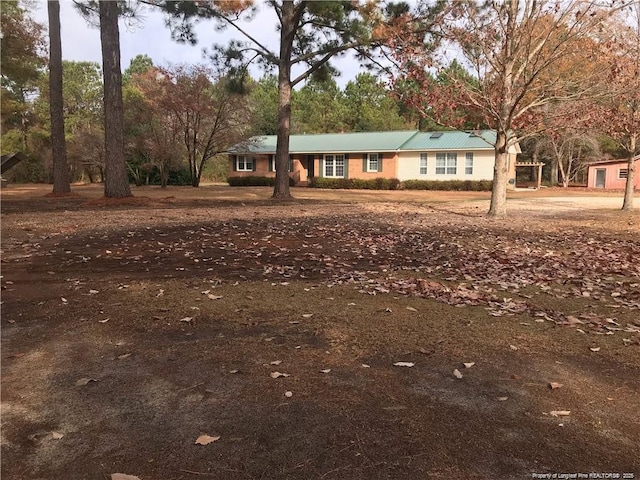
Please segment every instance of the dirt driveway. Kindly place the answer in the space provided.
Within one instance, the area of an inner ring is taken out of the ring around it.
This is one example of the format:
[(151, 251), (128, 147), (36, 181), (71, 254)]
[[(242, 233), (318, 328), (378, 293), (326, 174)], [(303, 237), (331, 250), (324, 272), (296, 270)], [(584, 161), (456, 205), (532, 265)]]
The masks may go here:
[[(76, 187), (77, 197), (47, 198), (45, 187), (13, 186), (2, 191), (2, 477), (20, 479), (109, 479), (118, 472), (143, 479), (484, 479), (577, 478), (640, 478), (640, 217), (617, 210), (619, 197), (578, 193), (568, 199), (527, 192), (511, 195), (509, 221), (485, 218), (487, 195), (482, 193), (430, 194), (418, 192), (330, 192), (296, 190), (296, 201), (272, 202), (267, 189), (137, 189), (133, 200), (104, 203), (98, 187)], [(598, 198), (592, 208), (574, 206), (584, 198)]]

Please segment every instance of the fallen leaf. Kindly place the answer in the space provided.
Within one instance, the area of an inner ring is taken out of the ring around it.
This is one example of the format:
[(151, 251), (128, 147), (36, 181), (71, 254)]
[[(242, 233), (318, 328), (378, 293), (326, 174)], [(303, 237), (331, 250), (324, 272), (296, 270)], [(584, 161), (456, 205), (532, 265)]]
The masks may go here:
[(566, 317), (566, 324), (571, 326), (574, 325), (580, 324), (584, 324), (585, 323), (574, 316), (570, 315)]
[(331, 369), (324, 369), (319, 371), (322, 373), (325, 373), (326, 374), (331, 372)]
[(291, 391), (286, 391), (284, 395), (285, 397), (290, 398), (294, 395), (293, 394)]
[(92, 294), (98, 294), (99, 292), (98, 290), (94, 290), (93, 289), (89, 290), (89, 293)]
[(457, 369), (454, 369), (453, 374), (456, 378), (460, 379), (464, 377), (463, 376), (461, 372)]
[(64, 435), (60, 433), (56, 432), (52, 432), (52, 438), (56, 440), (58, 440), (64, 437)]
[(388, 313), (392, 313), (392, 309), (390, 308), (386, 308), (385, 312)]
[(600, 351), (600, 347), (590, 347), (590, 351), (595, 352), (596, 352)]
[(99, 320), (98, 323), (105, 323), (109, 321), (109, 318), (105, 318), (107, 319)]
[(557, 389), (563, 387), (563, 384), (555, 382), (550, 382), (548, 385), (549, 388), (552, 389)]
[(96, 382), (99, 380), (92, 378), (81, 378), (76, 381), (76, 386), (85, 386), (89, 383), (92, 382)]
[(216, 295), (210, 294), (208, 294), (207, 297), (212, 300), (218, 300), (223, 298), (223, 296)]
[(183, 322), (187, 323), (192, 321), (193, 319), (193, 317), (185, 317), (183, 318), (178, 321)]
[(276, 366), (281, 364), (282, 362), (282, 360), (278, 360), (270, 362), (270, 365), (272, 365)]
[(118, 473), (114, 473), (112, 474), (111, 475), (111, 480), (141, 480), (139, 477), (125, 474)]
[(67, 303), (68, 301), (66, 298), (62, 297), (61, 296), (61, 300), (63, 303)]
[(270, 374), (271, 378), (278, 379), (276, 378), (285, 377), (289, 377), (290, 375), (290, 374), (278, 372), (276, 371), (277, 372), (273, 372)]
[(207, 445), (217, 441), (222, 437), (218, 436), (213, 437), (205, 434), (204, 434), (202, 435), (201, 435), (196, 439), (195, 444), (202, 445)]
[(232, 374), (236, 374), (240, 371), (237, 369), (232, 369), (234, 370), (230, 370), (229, 373)]
[(311, 313), (307, 314), (303, 314), (302, 317), (305, 318), (310, 318), (314, 315)]
[(412, 307), (408, 306), (407, 308), (406, 306), (406, 310), (412, 311), (413, 312), (417, 312), (418, 310)]
[(497, 397), (497, 400), (500, 401), (506, 401), (510, 398), (506, 396), (502, 397)]
[(467, 362), (463, 363), (463, 364), (465, 368), (470, 368), (474, 366), (475, 364), (475, 362)]
[(362, 368), (370, 368), (370, 365), (364, 363), (360, 366), (362, 366)]
[(516, 351), (518, 350), (518, 347), (513, 345), (510, 345), (510, 349)]
[(558, 416), (569, 416), (571, 412), (567, 410), (558, 410), (556, 411), (552, 411), (551, 410), (550, 415), (557, 417)]
[(414, 367), (415, 363), (411, 362), (396, 362), (392, 365), (399, 367)]
[(125, 359), (131, 356), (133, 354), (131, 353), (128, 353), (120, 355), (119, 354), (118, 359)]

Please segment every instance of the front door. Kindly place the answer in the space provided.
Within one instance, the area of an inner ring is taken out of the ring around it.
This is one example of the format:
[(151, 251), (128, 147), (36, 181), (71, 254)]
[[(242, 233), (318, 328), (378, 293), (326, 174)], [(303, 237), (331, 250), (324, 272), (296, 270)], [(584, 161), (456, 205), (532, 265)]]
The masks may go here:
[(606, 174), (606, 169), (596, 169), (595, 183), (595, 187), (598, 188), (605, 188)]
[(307, 155), (307, 163), (308, 177), (310, 178), (315, 176), (315, 172), (314, 157), (313, 155)]

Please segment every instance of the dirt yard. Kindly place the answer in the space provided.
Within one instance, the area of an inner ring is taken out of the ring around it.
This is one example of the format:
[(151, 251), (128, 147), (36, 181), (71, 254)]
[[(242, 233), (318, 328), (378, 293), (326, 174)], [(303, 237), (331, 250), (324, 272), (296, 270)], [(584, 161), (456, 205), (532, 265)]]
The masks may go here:
[(268, 188), (136, 188), (133, 199), (105, 203), (99, 186), (74, 187), (74, 197), (46, 197), (51, 187), (11, 185), (2, 189), (2, 479), (111, 479), (116, 472), (144, 480), (257, 479), (423, 479), (640, 478), (640, 214), (620, 212), (621, 194), (553, 190), (510, 193), (508, 220), (487, 219), (488, 193), (326, 191), (294, 189), (295, 201), (270, 201)]

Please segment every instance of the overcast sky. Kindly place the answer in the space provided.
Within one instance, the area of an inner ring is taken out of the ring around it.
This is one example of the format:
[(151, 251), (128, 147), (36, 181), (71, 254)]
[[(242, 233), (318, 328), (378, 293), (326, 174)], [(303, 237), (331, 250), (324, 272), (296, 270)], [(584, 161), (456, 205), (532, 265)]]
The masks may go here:
[[(127, 68), (132, 58), (140, 54), (145, 54), (152, 58), (154, 64), (162, 66), (171, 63), (185, 63), (190, 64), (207, 62), (202, 52), (204, 47), (210, 47), (213, 43), (226, 44), (232, 36), (231, 31), (217, 32), (211, 20), (201, 22), (197, 27), (198, 45), (181, 44), (171, 39), (170, 31), (164, 24), (164, 18), (161, 13), (146, 9), (143, 13), (143, 20), (135, 26), (126, 26), (121, 19), (120, 25), (121, 59), (123, 72)], [(93, 61), (101, 64), (101, 51), (99, 29), (89, 25), (76, 10), (71, 0), (61, 0), (61, 27), (63, 59), (73, 61)], [(276, 20), (272, 10), (262, 5), (257, 16), (246, 28), (261, 42), (277, 51), (279, 34), (276, 30)], [(360, 70), (357, 61), (345, 57), (335, 64), (343, 75), (336, 79), (341, 86), (354, 78)], [(36, 7), (31, 16), (40, 23), (48, 26), (46, 0), (38, 0)], [(252, 69), (252, 75), (258, 79), (262, 74), (259, 69)], [(242, 38), (236, 34), (237, 40)]]

